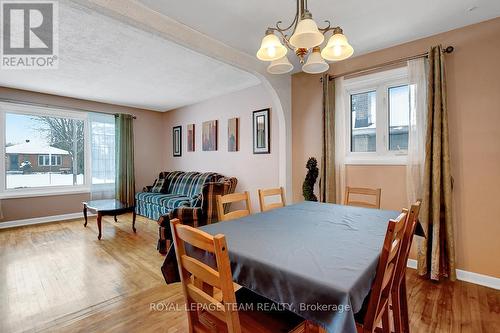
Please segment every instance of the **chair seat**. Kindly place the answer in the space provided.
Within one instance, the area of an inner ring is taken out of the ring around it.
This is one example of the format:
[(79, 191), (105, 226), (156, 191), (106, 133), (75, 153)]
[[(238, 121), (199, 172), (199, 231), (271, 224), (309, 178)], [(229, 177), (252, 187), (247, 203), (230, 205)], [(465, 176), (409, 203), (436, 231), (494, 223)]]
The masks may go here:
[[(296, 333), (305, 332), (305, 322), (303, 318), (288, 310), (278, 308), (278, 304), (267, 299), (257, 294), (246, 288), (241, 288), (236, 293), (236, 297), (239, 309), (239, 315), (242, 331), (248, 333), (280, 333), (291, 332)], [(227, 327), (226, 323), (219, 320), (207, 312), (200, 313), (200, 320), (206, 326), (207, 332), (227, 332)]]

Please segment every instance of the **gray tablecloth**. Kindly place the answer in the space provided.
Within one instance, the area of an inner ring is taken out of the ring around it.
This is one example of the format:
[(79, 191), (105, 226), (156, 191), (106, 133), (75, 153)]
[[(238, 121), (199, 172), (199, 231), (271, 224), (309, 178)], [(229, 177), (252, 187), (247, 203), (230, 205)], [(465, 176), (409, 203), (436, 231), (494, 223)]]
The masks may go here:
[[(234, 281), (276, 302), (286, 304), (296, 313), (325, 327), (329, 332), (342, 333), (356, 333), (354, 316), (361, 308), (373, 281), (380, 252), (389, 219), (398, 217), (399, 212), (369, 209), (311, 202), (301, 203), (231, 221), (218, 223), (199, 228), (211, 234), (224, 234), (227, 239)], [(168, 283), (178, 280), (174, 250), (170, 250), (165, 260), (162, 270)], [(205, 256), (206, 261), (210, 261), (209, 257)]]

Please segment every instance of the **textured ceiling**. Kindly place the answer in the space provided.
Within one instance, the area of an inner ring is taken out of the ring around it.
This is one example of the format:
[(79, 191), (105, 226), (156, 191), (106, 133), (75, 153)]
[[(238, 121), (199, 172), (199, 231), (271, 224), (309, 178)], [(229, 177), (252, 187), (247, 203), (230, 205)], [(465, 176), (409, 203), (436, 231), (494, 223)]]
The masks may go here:
[[(360, 0), (309, 0), (309, 9), (318, 23), (331, 19), (332, 24), (341, 26), (355, 50), (355, 55), (362, 54), (435, 34), (500, 16), (500, 0), (378, 0), (374, 1)], [(267, 26), (272, 26), (280, 19), (285, 25), (291, 21), (295, 13), (296, 0), (255, 0), (251, 1), (237, 0), (212, 0), (208, 1), (190, 0), (175, 1), (171, 0), (138, 0), (143, 4), (157, 11), (244, 52), (255, 55)]]
[(256, 77), (246, 72), (186, 48), (153, 34), (135, 28), (119, 21), (66, 1), (61, 1), (59, 7), (59, 49), (60, 59), (59, 68), (54, 70), (0, 70), (0, 85), (10, 87), (115, 104), (163, 111), (194, 103), (231, 92), (243, 89), (261, 83)]
[[(163, 111), (194, 103), (259, 84), (259, 80), (251, 74), (176, 44), (149, 32), (141, 30), (68, 1), (60, 1), (59, 51), (60, 61), (58, 70), (0, 70), (0, 85), (10, 87), (116, 104)], [(385, 0), (370, 1), (362, 0), (309, 0), (309, 8), (317, 22), (329, 19), (333, 24), (342, 26), (355, 50), (355, 55), (361, 54), (500, 16), (500, 0)], [(278, 20), (288, 23), (294, 14), (295, 0), (252, 1), (236, 0), (184, 1), (160, 0), (138, 0), (145, 6), (239, 50), (254, 56), (266, 27), (272, 25)]]

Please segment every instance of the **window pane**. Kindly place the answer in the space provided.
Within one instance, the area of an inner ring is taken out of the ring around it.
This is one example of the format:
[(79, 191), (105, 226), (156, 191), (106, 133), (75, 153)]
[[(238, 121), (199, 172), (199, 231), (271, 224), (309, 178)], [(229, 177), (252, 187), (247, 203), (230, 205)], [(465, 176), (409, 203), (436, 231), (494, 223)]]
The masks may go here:
[(115, 119), (113, 115), (91, 114), (91, 133), (92, 173), (92, 184), (114, 184), (115, 180), (115, 127), (114, 123)]
[(408, 84), (403, 86), (393, 87), (389, 88), (389, 150), (408, 150), (408, 138), (409, 116), (410, 103), (409, 90)]
[(6, 113), (6, 129), (5, 133), (6, 151), (6, 189), (42, 187), (64, 185), (79, 185), (84, 183), (84, 121), (57, 117)]
[(370, 92), (355, 94), (351, 95), (351, 113), (352, 117), (351, 124), (351, 152), (376, 152), (376, 91), (370, 91)]

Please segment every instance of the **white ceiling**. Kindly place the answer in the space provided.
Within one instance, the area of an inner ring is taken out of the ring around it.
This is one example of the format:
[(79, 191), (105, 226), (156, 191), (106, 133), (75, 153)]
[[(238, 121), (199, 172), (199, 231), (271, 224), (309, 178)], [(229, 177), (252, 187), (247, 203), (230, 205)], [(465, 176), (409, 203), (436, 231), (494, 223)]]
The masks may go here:
[[(60, 1), (59, 26), (59, 44), (60, 62), (58, 70), (0, 70), (0, 86), (10, 87), (160, 111), (173, 109), (259, 84), (259, 80), (251, 74), (181, 46), (157, 35), (136, 28), (123, 22), (93, 11), (69, 1)], [(317, 22), (330, 19), (334, 25), (342, 26), (355, 50), (355, 55), (361, 54), (500, 16), (500, 0), (379, 0), (375, 1), (357, 0), (309, 0), (309, 8)], [(278, 19), (288, 23), (295, 11), (295, 0), (237, 0), (183, 1), (161, 0), (139, 0), (143, 5), (239, 50), (254, 56), (266, 27), (274, 24)]]
[(87, 9), (79, 5), (61, 1), (59, 5), (59, 68), (55, 70), (0, 70), (0, 86), (9, 87), (140, 108), (162, 111), (169, 110), (249, 87), (261, 83), (256, 77), (244, 71), (183, 47), (151, 33), (140, 30), (119, 21)]
[[(435, 34), (500, 16), (500, 0), (378, 0), (374, 1), (360, 0), (308, 0), (309, 8), (318, 25), (325, 20), (331, 20), (332, 24), (341, 26), (355, 50), (355, 56)], [(255, 55), (266, 28), (273, 25), (281, 19), (284, 26), (291, 21), (295, 13), (296, 0), (255, 0), (251, 1), (239, 0), (212, 0), (208, 1), (190, 0), (175, 1), (171, 0), (138, 0), (143, 4), (157, 11), (242, 51)]]

